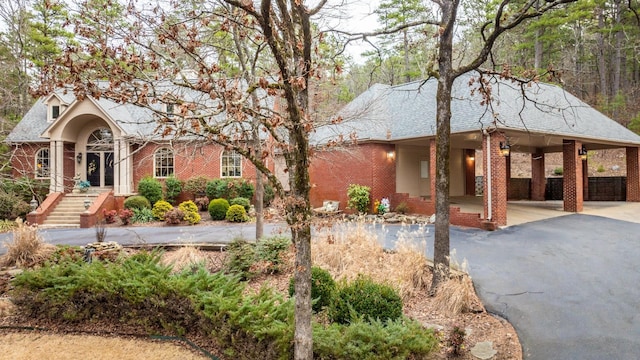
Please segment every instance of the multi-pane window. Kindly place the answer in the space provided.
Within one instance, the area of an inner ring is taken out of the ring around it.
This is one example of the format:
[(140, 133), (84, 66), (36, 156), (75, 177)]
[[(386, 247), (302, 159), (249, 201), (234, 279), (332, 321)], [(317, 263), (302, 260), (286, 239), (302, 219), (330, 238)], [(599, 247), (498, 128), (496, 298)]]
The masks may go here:
[(166, 148), (159, 148), (155, 153), (155, 168), (154, 173), (156, 178), (163, 178), (171, 176), (174, 172), (174, 154), (172, 149)]
[(222, 155), (221, 162), (221, 177), (242, 177), (242, 171), (241, 162), (242, 158), (240, 154), (235, 151), (229, 150), (225, 150)]
[(36, 178), (50, 178), (50, 165), (49, 148), (44, 148), (39, 150), (36, 154), (35, 175)]

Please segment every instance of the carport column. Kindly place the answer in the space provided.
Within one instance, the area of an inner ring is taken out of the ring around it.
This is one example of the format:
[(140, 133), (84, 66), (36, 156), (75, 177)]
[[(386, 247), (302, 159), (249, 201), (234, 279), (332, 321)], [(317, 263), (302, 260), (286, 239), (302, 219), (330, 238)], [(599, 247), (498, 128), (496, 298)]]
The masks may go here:
[(430, 170), (429, 168), (430, 184), (430, 196), (435, 208), (435, 202), (436, 184), (435, 180), (436, 176), (436, 143), (435, 139), (430, 139), (430, 159), (429, 164)]
[(545, 199), (546, 182), (545, 165), (545, 157), (544, 153), (542, 149), (537, 149), (531, 156), (531, 170), (532, 174), (531, 183), (531, 200), (536, 201), (544, 201)]
[(564, 211), (571, 212), (583, 212), (583, 178), (582, 161), (578, 155), (578, 150), (583, 146), (579, 141), (563, 139), (563, 187)]
[(497, 226), (503, 226), (507, 224), (507, 162), (505, 157), (501, 154), (500, 147), (501, 142), (506, 142), (506, 138), (502, 133), (495, 132), (488, 135), (483, 135), (483, 158), (484, 210), (484, 218), (495, 223)]
[(626, 147), (626, 166), (627, 170), (626, 187), (626, 201), (631, 202), (640, 202), (640, 180), (639, 147)]

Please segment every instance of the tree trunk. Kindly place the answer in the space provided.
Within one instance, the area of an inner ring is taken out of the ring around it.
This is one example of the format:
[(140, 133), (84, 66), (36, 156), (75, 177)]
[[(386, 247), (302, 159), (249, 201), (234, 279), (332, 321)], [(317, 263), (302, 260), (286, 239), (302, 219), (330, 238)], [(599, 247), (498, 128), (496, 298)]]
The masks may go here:
[(455, 78), (453, 70), (453, 26), (455, 22), (458, 0), (450, 2), (444, 0), (441, 5), (442, 15), (442, 33), (440, 37), (439, 60), (439, 73), (437, 93), (437, 104), (436, 161), (436, 181), (435, 208), (436, 212), (434, 250), (434, 272), (430, 292), (434, 296), (438, 287), (449, 278), (450, 235), (449, 230), (450, 216), (449, 212), (450, 200), (449, 170), (450, 166), (450, 131), (452, 85)]
[[(535, 32), (534, 49), (534, 68), (537, 69), (541, 69), (542, 67), (542, 58), (543, 54), (542, 41), (541, 43), (540, 38), (542, 35), (543, 31), (541, 28), (537, 28)], [(537, 11), (538, 10), (540, 6), (539, 1), (536, 1), (535, 7)]]
[(404, 29), (403, 32), (403, 37), (404, 59), (404, 63), (405, 81), (410, 83), (411, 79), (410, 69), (409, 48), (408, 33), (406, 29)]
[[(260, 240), (263, 236), (264, 232), (264, 226), (263, 222), (264, 218), (263, 210), (264, 200), (264, 176), (260, 171), (256, 169), (255, 207), (256, 225), (256, 241)], [(259, 132), (256, 126), (253, 132), (254, 142), (255, 142), (254, 149), (254, 153), (256, 157), (262, 156), (258, 152), (260, 151), (261, 147)]]
[[(621, 89), (622, 75), (621, 67), (622, 69), (622, 48), (624, 39), (624, 35), (621, 28), (623, 26), (621, 22), (623, 7), (621, 0), (616, 0), (614, 3), (614, 18), (616, 30), (614, 34), (615, 48), (613, 54), (613, 73), (612, 96), (617, 96)], [(615, 118), (615, 113), (613, 115)]]
[(605, 101), (608, 102), (607, 70), (606, 68), (605, 53), (606, 55), (605, 46), (604, 36), (603, 34), (605, 25), (604, 22), (604, 10), (599, 6), (596, 11), (597, 11), (598, 24), (597, 41), (598, 48), (596, 52), (596, 55), (598, 63), (598, 68), (600, 84), (600, 92)]

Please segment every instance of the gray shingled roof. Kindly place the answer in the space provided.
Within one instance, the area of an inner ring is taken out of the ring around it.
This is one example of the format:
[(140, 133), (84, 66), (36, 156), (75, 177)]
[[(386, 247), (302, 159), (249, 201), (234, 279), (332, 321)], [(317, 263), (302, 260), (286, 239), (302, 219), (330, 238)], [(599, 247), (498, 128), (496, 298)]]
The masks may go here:
[[(94, 99), (98, 107), (102, 109), (127, 135), (143, 138), (158, 137), (162, 136), (155, 132), (157, 125), (152, 111), (142, 107), (130, 104), (120, 104), (104, 98)], [(55, 123), (47, 123), (47, 106), (43, 101), (49, 97), (45, 97), (38, 100), (8, 136), (5, 141), (11, 143), (34, 142), (48, 142), (49, 140), (42, 137), (46, 130)], [(204, 94), (183, 89), (168, 84), (160, 84), (158, 88), (174, 92), (178, 97), (192, 101), (215, 108), (214, 100)], [(65, 91), (61, 89), (55, 92), (66, 104), (73, 104), (76, 99), (72, 91)], [(266, 94), (261, 90), (257, 93), (267, 107), (272, 107), (273, 103), (271, 98), (263, 99)], [(247, 127), (242, 124), (236, 123), (226, 131), (237, 131), (238, 127)], [(222, 113), (212, 117), (218, 121), (224, 121), (226, 115)], [(260, 136), (267, 136), (265, 132), (260, 132)], [(157, 104), (158, 110), (162, 104)]]
[[(472, 91), (477, 85), (469, 86), (470, 79), (478, 74), (472, 72), (463, 75), (455, 81), (452, 97), (451, 133), (455, 134), (496, 127), (503, 130), (524, 131), (577, 138), (634, 144), (640, 144), (640, 137), (559, 87), (545, 83), (539, 83), (523, 88), (507, 80), (494, 79), (491, 83), (493, 97), (492, 108), (480, 104), (482, 100), (477, 90), (472, 96)], [(346, 137), (350, 133), (356, 133), (359, 140), (389, 141), (436, 136), (436, 101), (437, 79), (430, 79), (393, 86), (376, 84), (355, 99), (339, 113), (344, 119), (341, 124), (321, 127), (312, 137), (313, 144), (321, 144), (340, 135)]]

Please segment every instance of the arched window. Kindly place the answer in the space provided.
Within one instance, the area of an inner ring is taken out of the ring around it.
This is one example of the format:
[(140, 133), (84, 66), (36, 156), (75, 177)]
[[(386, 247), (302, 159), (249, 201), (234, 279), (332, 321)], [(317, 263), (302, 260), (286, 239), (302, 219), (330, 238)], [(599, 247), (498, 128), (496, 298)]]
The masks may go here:
[(50, 165), (49, 148), (43, 148), (38, 150), (36, 154), (35, 161), (35, 178), (50, 178)]
[(156, 150), (154, 157), (154, 173), (156, 178), (163, 178), (168, 177), (174, 174), (174, 154), (172, 149), (163, 147)]
[(241, 164), (242, 156), (235, 151), (231, 150), (226, 150), (222, 153), (221, 162), (221, 177), (242, 177), (242, 168)]

